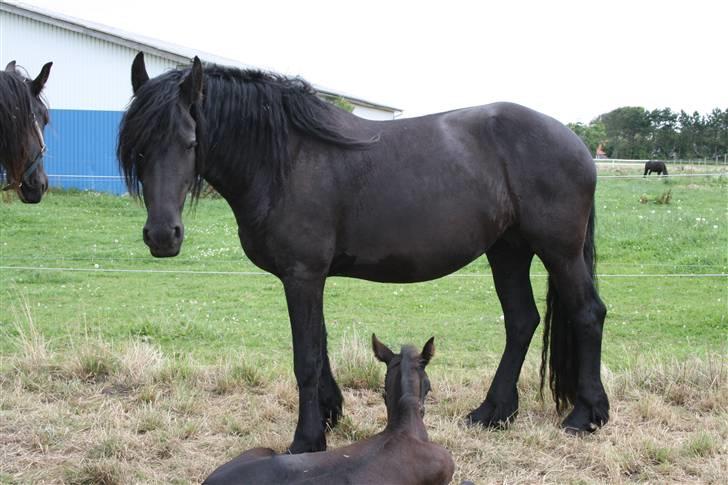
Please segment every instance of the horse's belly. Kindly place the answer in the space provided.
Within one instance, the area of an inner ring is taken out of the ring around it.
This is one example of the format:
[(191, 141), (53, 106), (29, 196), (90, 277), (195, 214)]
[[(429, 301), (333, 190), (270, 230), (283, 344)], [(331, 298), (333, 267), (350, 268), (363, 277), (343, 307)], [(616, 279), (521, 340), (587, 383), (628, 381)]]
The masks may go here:
[(334, 257), (329, 274), (333, 276), (347, 276), (379, 282), (406, 283), (426, 281), (438, 278), (452, 273), (467, 265), (483, 253), (486, 247), (477, 246), (469, 248), (462, 248), (437, 251), (423, 251), (421, 247), (410, 251), (384, 251), (375, 254), (371, 250), (360, 254), (340, 253)]

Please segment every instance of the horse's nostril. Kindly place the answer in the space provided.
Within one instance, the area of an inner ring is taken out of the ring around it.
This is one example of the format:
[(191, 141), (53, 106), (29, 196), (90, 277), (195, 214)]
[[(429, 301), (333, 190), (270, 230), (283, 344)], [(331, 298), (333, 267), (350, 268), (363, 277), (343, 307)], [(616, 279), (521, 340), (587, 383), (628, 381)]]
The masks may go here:
[(177, 225), (174, 228), (175, 239), (180, 239), (182, 235), (182, 230), (181, 226)]
[(145, 242), (149, 242), (149, 229), (145, 227), (143, 229), (143, 239)]

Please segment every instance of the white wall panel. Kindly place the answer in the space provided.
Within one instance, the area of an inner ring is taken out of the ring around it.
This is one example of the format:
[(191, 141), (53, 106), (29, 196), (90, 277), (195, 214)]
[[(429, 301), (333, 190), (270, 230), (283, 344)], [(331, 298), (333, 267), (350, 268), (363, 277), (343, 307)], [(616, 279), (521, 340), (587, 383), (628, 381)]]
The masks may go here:
[(355, 107), (352, 113), (360, 117), (371, 120), (394, 120), (394, 114), (390, 111), (381, 110), (369, 107), (365, 107), (361, 106), (355, 104)]
[[(131, 97), (130, 71), (131, 63), (138, 51), (86, 35), (4, 11), (0, 12), (0, 69), (12, 59), (27, 69), (33, 78), (45, 62), (54, 62), (45, 93), (51, 107), (56, 109), (95, 110), (121, 111), (125, 109)], [(175, 67), (176, 62), (153, 55), (144, 54), (149, 75), (153, 77)]]

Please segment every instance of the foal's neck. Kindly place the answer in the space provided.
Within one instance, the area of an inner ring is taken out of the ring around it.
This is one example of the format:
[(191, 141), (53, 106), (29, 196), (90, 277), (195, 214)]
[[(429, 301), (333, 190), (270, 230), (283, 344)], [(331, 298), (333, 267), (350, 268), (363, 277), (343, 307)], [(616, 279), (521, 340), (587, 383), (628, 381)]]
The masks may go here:
[(424, 441), (428, 441), (428, 437), (424, 423), (422, 418), (420, 401), (414, 396), (402, 396), (392, 410), (388, 409), (388, 422), (384, 432), (395, 433), (402, 433), (414, 436)]

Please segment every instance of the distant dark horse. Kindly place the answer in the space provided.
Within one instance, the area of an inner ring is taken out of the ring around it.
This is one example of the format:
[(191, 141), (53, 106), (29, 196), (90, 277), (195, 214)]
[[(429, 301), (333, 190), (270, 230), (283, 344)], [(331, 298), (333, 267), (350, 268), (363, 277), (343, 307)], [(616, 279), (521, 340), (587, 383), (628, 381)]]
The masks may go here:
[(659, 175), (663, 175), (667, 176), (668, 172), (665, 163), (661, 161), (647, 161), (645, 165), (643, 177), (647, 176), (653, 172), (657, 173)]
[(382, 432), (368, 439), (335, 450), (313, 453), (276, 455), (271, 448), (251, 449), (215, 470), (202, 484), (211, 485), (306, 484), (326, 485), (331, 484), (443, 485), (449, 483), (454, 472), (454, 463), (450, 454), (446, 449), (429, 441), (423, 419), (425, 398), (430, 389), (430, 384), (425, 368), (434, 354), (434, 337), (427, 342), (420, 353), (412, 346), (403, 346), (400, 354), (395, 354), (372, 335), (374, 355), (387, 365), (384, 394), (387, 411), (387, 426)]
[(22, 201), (28, 203), (39, 203), (48, 185), (48, 180), (43, 167), (43, 157), (45, 150), (43, 130), (49, 120), (48, 110), (40, 95), (50, 74), (51, 62), (44, 65), (39, 75), (34, 80), (28, 79), (17, 67), (13, 60), (6, 66), (5, 71), (0, 71), (0, 170), (5, 176), (8, 183), (3, 190), (15, 190)]
[(293, 335), (294, 369), (299, 391), (299, 417), (291, 452), (325, 450), (325, 422), (334, 425), (341, 414), (342, 397), (330, 370), (322, 305), (326, 277), (336, 275), (386, 282), (420, 282), (450, 274), (486, 252), (505, 317), (506, 349), (484, 402), (467, 417), (470, 422), (499, 427), (513, 419), (518, 409), (517, 378), (539, 318), (528, 274), (534, 254), (539, 256), (549, 273), (542, 370), (550, 366), (550, 386), (559, 412), (572, 403), (575, 407), (562, 423), (568, 430), (591, 431), (607, 422), (609, 403), (600, 378), (602, 329), (606, 311), (594, 284), (594, 196), (597, 172), (590, 153), (577, 136), (556, 120), (515, 104), (501, 103), (416, 118), (382, 122), (367, 121), (319, 100), (311, 87), (302, 80), (211, 65), (204, 67), (197, 58), (191, 68), (174, 70), (149, 80), (141, 53), (132, 64), (133, 100), (121, 123), (117, 154), (131, 194), (142, 192), (148, 215), (142, 237), (155, 257), (177, 256), (184, 236), (181, 213), (188, 192), (198, 196), (203, 178), (226, 199), (236, 216), (242, 248), (253, 263), (280, 278), (284, 287)]

